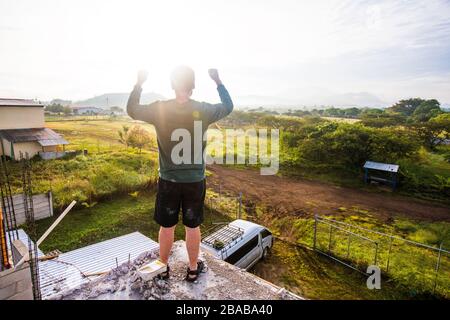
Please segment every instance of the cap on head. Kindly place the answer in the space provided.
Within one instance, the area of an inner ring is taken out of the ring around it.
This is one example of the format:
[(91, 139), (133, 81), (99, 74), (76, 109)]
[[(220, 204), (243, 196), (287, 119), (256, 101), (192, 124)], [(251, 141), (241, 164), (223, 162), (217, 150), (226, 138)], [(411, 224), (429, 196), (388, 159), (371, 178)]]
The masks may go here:
[(188, 92), (193, 90), (195, 87), (195, 76), (194, 72), (190, 67), (186, 66), (178, 66), (172, 71), (171, 76), (171, 82), (172, 88), (176, 91), (184, 91)]

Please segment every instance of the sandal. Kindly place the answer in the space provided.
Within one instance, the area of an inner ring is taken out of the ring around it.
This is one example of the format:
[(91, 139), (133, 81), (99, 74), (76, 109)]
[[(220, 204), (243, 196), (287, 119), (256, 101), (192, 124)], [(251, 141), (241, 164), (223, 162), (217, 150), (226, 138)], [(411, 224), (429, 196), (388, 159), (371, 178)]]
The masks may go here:
[(197, 264), (197, 269), (195, 270), (190, 270), (189, 266), (187, 269), (186, 281), (191, 282), (195, 282), (198, 278), (199, 274), (204, 271), (205, 267), (205, 265), (203, 261), (198, 261)]
[(170, 268), (168, 264), (167, 267), (166, 271), (163, 272), (157, 275), (156, 278), (160, 280), (168, 280), (170, 277)]

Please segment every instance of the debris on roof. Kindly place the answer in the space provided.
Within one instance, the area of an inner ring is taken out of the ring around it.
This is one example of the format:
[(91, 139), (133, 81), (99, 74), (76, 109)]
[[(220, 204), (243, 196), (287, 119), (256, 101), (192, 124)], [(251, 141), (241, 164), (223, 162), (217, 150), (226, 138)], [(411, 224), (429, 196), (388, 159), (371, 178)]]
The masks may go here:
[(101, 275), (107, 273), (121, 264), (123, 269), (123, 264), (136, 259), (139, 261), (148, 255), (156, 257), (155, 253), (160, 249), (158, 243), (138, 232), (129, 234), (94, 244), (68, 252), (60, 254), (57, 258), (39, 262), (40, 276), (40, 286), (43, 299), (49, 299), (60, 292), (73, 289), (91, 281)]
[(200, 253), (200, 259), (204, 261), (207, 267), (205, 272), (200, 275), (196, 283), (190, 283), (185, 280), (188, 260), (184, 241), (178, 241), (174, 244), (169, 262), (170, 270), (170, 279), (166, 281), (154, 279), (150, 281), (143, 281), (137, 273), (137, 269), (146, 263), (157, 259), (157, 255), (152, 252), (142, 254), (134, 260), (117, 266), (108, 273), (93, 280), (84, 283), (79, 287), (64, 291), (52, 296), (51, 299), (79, 300), (92, 299), (121, 300), (125, 299), (140, 300), (167, 300), (190, 299), (200, 300), (207, 299), (226, 299), (277, 300), (282, 299), (290, 300), (302, 298), (286, 290), (268, 282), (254, 275), (203, 252)]

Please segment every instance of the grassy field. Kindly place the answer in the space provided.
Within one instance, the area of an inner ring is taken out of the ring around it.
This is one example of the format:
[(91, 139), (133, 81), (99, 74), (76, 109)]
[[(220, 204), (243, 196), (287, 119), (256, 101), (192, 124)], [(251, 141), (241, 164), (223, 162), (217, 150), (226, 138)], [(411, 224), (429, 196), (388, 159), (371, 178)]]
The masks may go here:
[[(49, 122), (48, 126), (60, 133), (72, 144), (67, 149), (88, 149), (88, 155), (73, 158), (47, 161), (33, 161), (33, 188), (35, 193), (53, 190), (55, 211), (59, 211), (74, 199), (78, 201), (78, 207), (72, 211), (41, 246), (44, 251), (56, 249), (66, 251), (138, 230), (156, 240), (158, 227), (152, 220), (154, 187), (157, 176), (157, 153), (148, 149), (140, 153), (119, 143), (117, 131), (124, 125), (134, 125), (130, 120), (120, 120), (97, 119), (92, 120), (58, 121)], [(365, 289), (365, 279), (360, 274), (306, 249), (299, 249), (295, 245), (311, 246), (313, 220), (305, 218), (272, 215), (264, 208), (256, 208), (257, 215), (251, 218), (267, 226), (278, 236), (294, 244), (280, 243), (276, 245), (272, 259), (256, 269), (255, 273), (310, 298), (388, 299), (421, 298), (425, 293), (407, 286), (418, 279), (410, 276), (408, 272), (389, 277), (385, 284), (390, 289), (377, 292)], [(355, 208), (341, 208), (353, 214), (335, 218), (371, 229), (394, 234), (409, 239), (433, 245), (449, 242), (450, 226), (443, 222), (418, 222), (410, 220), (397, 220), (386, 223), (376, 219), (368, 212)], [(207, 202), (213, 209), (207, 216), (206, 226), (213, 221), (222, 221), (234, 218), (237, 203), (224, 197), (219, 201)], [(422, 159), (445, 174), (448, 169), (441, 156), (423, 151)], [(10, 164), (13, 175), (13, 190), (20, 193), (19, 164)], [(51, 218), (38, 222), (39, 233), (43, 232), (55, 218)], [(370, 254), (362, 246), (355, 252), (360, 260), (367, 259)], [(421, 253), (417, 252), (419, 257), (413, 260), (415, 264), (428, 261), (428, 256), (421, 258)], [(183, 237), (183, 230), (180, 226), (176, 232), (178, 240)], [(217, 198), (215, 194), (208, 190), (208, 199)], [(280, 264), (283, 271), (272, 275)], [(143, 125), (153, 134), (153, 126)], [(323, 179), (327, 180), (328, 175), (324, 173)], [(436, 257), (430, 257), (434, 262)]]
[[(101, 241), (133, 232), (138, 231), (154, 240), (158, 240), (158, 234), (159, 226), (153, 219), (155, 196), (154, 192), (141, 192), (136, 196), (123, 196), (110, 200), (102, 202), (91, 208), (85, 208), (71, 211), (50, 235), (40, 247), (44, 252), (58, 249), (64, 252), (72, 250)], [(205, 217), (204, 228), (211, 226), (212, 222), (222, 222), (230, 219), (220, 213), (207, 211)], [(38, 236), (42, 235), (48, 227), (52, 224), (56, 217), (53, 217), (38, 221)], [(184, 230), (181, 223), (176, 227), (176, 239), (184, 239)]]
[(63, 135), (65, 139), (70, 142), (66, 149), (69, 150), (77, 150), (86, 149), (90, 152), (98, 153), (99, 152), (119, 151), (127, 150), (125, 146), (119, 142), (118, 131), (124, 126), (131, 126), (137, 124), (142, 126), (153, 135), (155, 135), (155, 131), (153, 126), (143, 123), (139, 123), (126, 118), (112, 119), (98, 118), (100, 119), (90, 119), (63, 121), (59, 121), (47, 122), (47, 126), (52, 129)]

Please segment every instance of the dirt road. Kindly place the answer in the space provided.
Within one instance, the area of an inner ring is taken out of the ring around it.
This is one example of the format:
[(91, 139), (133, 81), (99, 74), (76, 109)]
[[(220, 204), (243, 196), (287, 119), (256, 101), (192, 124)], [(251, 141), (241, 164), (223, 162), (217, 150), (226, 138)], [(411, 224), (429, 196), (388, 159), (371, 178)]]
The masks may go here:
[(363, 212), (367, 211), (386, 221), (390, 220), (395, 216), (401, 216), (413, 219), (433, 221), (450, 221), (450, 208), (416, 200), (398, 195), (372, 192), (335, 186), (323, 183), (276, 176), (261, 176), (257, 170), (228, 168), (217, 165), (207, 167), (213, 174), (208, 177), (208, 187), (218, 190), (220, 185), (221, 190), (236, 195), (242, 191), (246, 200), (266, 207), (275, 213), (286, 214), (292, 214), (300, 216), (310, 216), (314, 214), (354, 214), (355, 210)]

